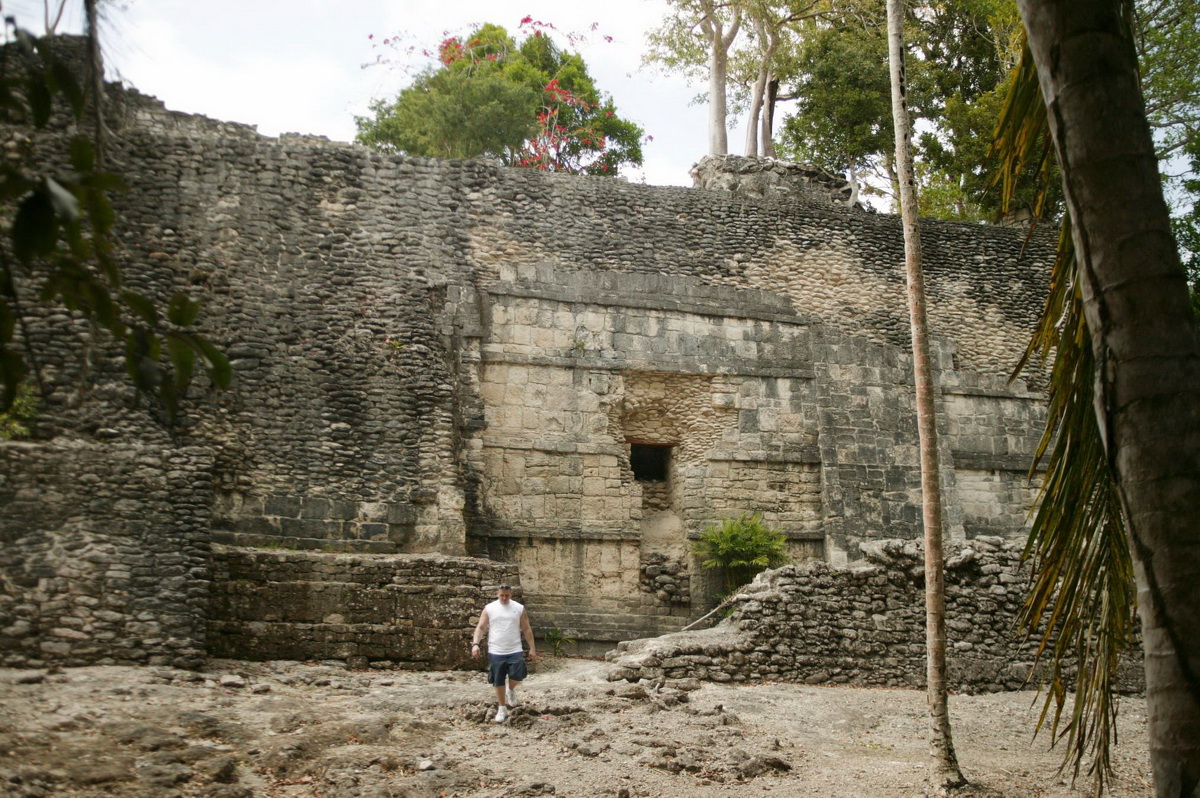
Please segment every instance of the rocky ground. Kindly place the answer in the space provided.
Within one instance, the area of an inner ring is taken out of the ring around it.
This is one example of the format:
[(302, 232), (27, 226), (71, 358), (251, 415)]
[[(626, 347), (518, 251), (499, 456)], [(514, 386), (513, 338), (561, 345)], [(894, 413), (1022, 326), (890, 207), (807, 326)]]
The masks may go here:
[[(668, 686), (605, 682), (606, 664), (589, 659), (544, 660), (522, 690), (523, 703), (503, 726), (492, 723), (491, 693), (481, 673), (422, 673), (347, 670), (343, 663), (213, 661), (204, 673), (159, 668), (87, 667), (60, 672), (0, 670), (0, 794), (11, 796), (326, 796), (688, 796), (918, 796), (924, 794), (924, 693), (909, 690), (832, 688), (773, 683), (746, 685), (684, 683)], [(1059, 754), (1030, 739), (1036, 714), (1032, 692), (951, 697), (953, 727), (961, 765), (972, 783), (965, 796), (1072, 796), (1086, 794), (1086, 775), (1075, 788), (1056, 773)], [(1151, 796), (1143, 699), (1124, 699), (1113, 796)]]

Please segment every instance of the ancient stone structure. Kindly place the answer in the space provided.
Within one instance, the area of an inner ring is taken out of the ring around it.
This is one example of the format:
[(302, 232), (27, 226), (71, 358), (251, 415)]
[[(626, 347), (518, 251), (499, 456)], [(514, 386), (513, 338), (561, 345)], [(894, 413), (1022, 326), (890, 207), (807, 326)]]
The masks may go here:
[(707, 155), (692, 167), (691, 174), (695, 186), (726, 191), (739, 196), (756, 198), (775, 197), (797, 198), (849, 207), (853, 205), (862, 210), (868, 209), (856, 201), (853, 188), (847, 180), (818, 167), (772, 159), (731, 155), (719, 156)]
[[(851, 562), (871, 540), (919, 535), (919, 480), (899, 220), (797, 195), (753, 197), (503, 168), (484, 161), (447, 162), (391, 156), (307, 136), (260, 137), (250, 128), (167, 111), (153, 99), (113, 89), (114, 160), (133, 188), (117, 198), (121, 257), (130, 284), (160, 297), (182, 288), (205, 299), (204, 329), (232, 358), (236, 384), (218, 396), (194, 390), (180, 428), (167, 432), (131, 400), (116, 354), (101, 347), (81, 366), (90, 332), (63, 313), (43, 314), (32, 327), (49, 386), (32, 443), (1, 444), (0, 646), (4, 664), (188, 656), (197, 651), (288, 652), (294, 624), (391, 624), (391, 599), (374, 605), (378, 618), (337, 608), (343, 588), (317, 591), (322, 579), (345, 584), (362, 568), (372, 584), (408, 585), (403, 555), (447, 554), (448, 584), (486, 589), (496, 575), (467, 555), (515, 568), (535, 622), (599, 645), (678, 629), (711, 603), (712, 587), (690, 553), (691, 542), (709, 523), (750, 511), (786, 532), (796, 561)], [(928, 223), (924, 235), (941, 422), (948, 537), (1020, 534), (1033, 492), (1024, 475), (1039, 433), (1043, 402), (1036, 383), (1006, 382), (1040, 304), (1053, 241), (977, 225)], [(417, 662), (414, 652), (385, 655), (386, 639), (333, 628), (307, 634), (316, 655), (361, 643), (349, 656)], [(311, 552), (301, 560), (243, 552), (263, 545)], [(286, 609), (321, 592), (312, 615)], [(134, 638), (139, 658), (116, 648)]]
[[(821, 561), (764, 572), (738, 594), (730, 615), (713, 628), (623, 642), (610, 654), (609, 680), (697, 679), (726, 682), (764, 680), (911, 687), (925, 687), (926, 671), (923, 549), (918, 541), (888, 540), (863, 544), (863, 560), (837, 568)], [(983, 536), (949, 545), (946, 558), (947, 677), (951, 690), (993, 692), (1028, 688), (1035, 663), (1038, 638), (1024, 639), (1013, 634), (1030, 573), (1021, 562), (1021, 547), (998, 537)], [(1140, 657), (1124, 656), (1117, 671), (1121, 689), (1136, 692), (1145, 689)]]
[(478, 617), (479, 608), (494, 598), (481, 587), (518, 582), (515, 566), (472, 558), (425, 555), (330, 554), (322, 552), (244, 549), (215, 545), (212, 569), (212, 598), (209, 653), (233, 659), (261, 659), (265, 653), (284, 659), (344, 659), (352, 667), (376, 666), (421, 669), (470, 666), (469, 649), (462, 641)]

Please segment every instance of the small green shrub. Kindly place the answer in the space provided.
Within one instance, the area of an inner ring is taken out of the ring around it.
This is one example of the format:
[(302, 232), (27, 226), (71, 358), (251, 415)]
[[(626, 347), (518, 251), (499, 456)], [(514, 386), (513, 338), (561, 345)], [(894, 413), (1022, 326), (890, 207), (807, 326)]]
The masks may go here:
[(38, 405), (36, 393), (28, 383), (23, 383), (19, 388), (14, 402), (8, 411), (0, 414), (0, 440), (8, 440), (21, 439), (29, 436), (31, 432), (31, 422), (35, 419)]
[(722, 570), (724, 575), (724, 595), (729, 595), (752, 580), (755, 575), (768, 568), (783, 565), (788, 561), (786, 553), (786, 537), (781, 531), (769, 528), (757, 514), (745, 514), (737, 518), (726, 519), (719, 524), (708, 527), (700, 536), (693, 549), (705, 569)]
[(556, 627), (548, 629), (545, 633), (545, 642), (550, 647), (552, 656), (557, 658), (565, 656), (567, 646), (574, 645), (576, 642), (575, 638), (568, 633)]

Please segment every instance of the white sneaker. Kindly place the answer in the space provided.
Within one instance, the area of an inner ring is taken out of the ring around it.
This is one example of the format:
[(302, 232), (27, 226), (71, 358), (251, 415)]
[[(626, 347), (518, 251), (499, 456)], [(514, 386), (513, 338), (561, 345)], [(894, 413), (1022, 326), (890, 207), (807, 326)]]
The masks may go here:
[(515, 693), (511, 685), (506, 687), (506, 703), (508, 707), (513, 707), (517, 706), (517, 702), (515, 697)]
[(508, 717), (507, 707), (503, 706), (499, 706), (496, 714), (493, 720), (494, 723), (502, 723), (506, 721)]

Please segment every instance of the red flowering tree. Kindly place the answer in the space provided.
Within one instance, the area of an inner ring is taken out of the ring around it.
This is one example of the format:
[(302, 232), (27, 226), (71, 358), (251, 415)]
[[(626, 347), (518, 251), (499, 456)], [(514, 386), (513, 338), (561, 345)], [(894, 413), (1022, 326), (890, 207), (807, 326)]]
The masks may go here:
[(382, 149), (423, 156), (461, 158), (483, 156), (496, 157), (506, 164), (566, 173), (615, 175), (623, 165), (642, 165), (642, 128), (618, 115), (612, 99), (598, 91), (580, 54), (560, 48), (554, 38), (565, 38), (568, 45), (579, 44), (579, 37), (558, 34), (552, 26), (525, 17), (520, 26), (526, 36), (518, 45), (502, 26), (483, 24), (464, 37), (450, 36), (434, 50), (421, 52), (432, 61), (394, 100), (373, 102), (373, 116), (357, 118), (359, 142)]

